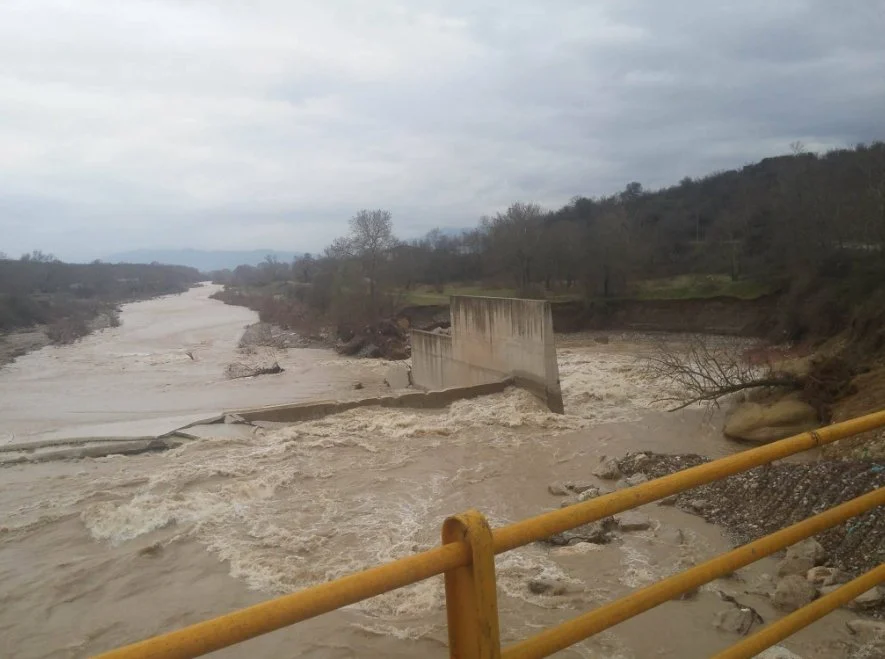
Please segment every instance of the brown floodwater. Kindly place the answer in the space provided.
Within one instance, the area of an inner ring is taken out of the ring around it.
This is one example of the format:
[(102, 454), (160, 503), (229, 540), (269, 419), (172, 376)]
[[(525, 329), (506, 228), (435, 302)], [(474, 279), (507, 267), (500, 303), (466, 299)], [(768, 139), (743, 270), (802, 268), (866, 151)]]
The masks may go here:
[[(562, 342), (560, 365), (567, 415), (550, 415), (527, 393), (516, 389), (434, 411), (362, 408), (318, 420), (236, 436), (201, 439), (163, 453), (8, 466), (0, 469), (0, 657), (82, 657), (437, 545), (444, 517), (475, 506), (497, 526), (558, 507), (560, 500), (546, 491), (554, 480), (589, 480), (600, 456), (647, 450), (725, 455), (740, 448), (720, 438), (718, 417), (696, 409), (668, 415), (656, 401), (664, 384), (648, 382), (636, 357), (647, 345), (643, 337), (613, 335), (607, 345), (586, 337)], [(231, 382), (222, 376), (244, 325), (255, 320), (250, 311), (208, 300), (208, 288), (197, 288), (184, 295), (126, 306), (121, 327), (94, 335), (77, 344), (30, 354), (0, 373), (0, 431), (16, 439), (144, 432), (235, 407), (353, 393), (354, 380), (380, 390), (383, 365), (340, 359), (327, 350), (291, 350), (279, 360), (288, 369), (283, 375)], [(611, 544), (554, 548), (536, 543), (496, 558), (502, 638), (509, 644), (731, 547), (721, 530), (681, 511), (652, 504), (642, 510), (653, 520), (650, 530), (619, 534)], [(443, 581), (435, 578), (217, 653), (217, 657), (447, 657)], [(713, 628), (715, 612), (731, 607), (717, 592), (731, 594), (770, 620), (777, 616), (762, 594), (776, 563), (768, 559), (702, 589), (695, 599), (670, 602), (563, 652), (557, 656), (615, 659), (707, 657), (739, 638)], [(848, 658), (852, 640), (843, 624), (854, 616), (841, 610), (783, 644), (807, 659)], [(533, 594), (528, 582), (541, 577), (564, 586), (561, 596)]]
[(244, 359), (235, 350), (245, 326), (258, 321), (256, 313), (246, 308), (225, 305), (208, 297), (222, 287), (206, 284), (179, 295), (124, 305), (121, 326), (94, 333), (70, 346), (51, 346), (26, 355), (0, 369), (0, 444), (63, 437), (156, 435), (227, 409), (329, 397), (346, 391), (352, 395), (352, 385), (359, 380), (370, 393), (383, 387), (383, 362), (343, 360), (329, 350), (309, 349), (286, 351), (262, 350), (267, 358), (277, 359), (286, 371), (278, 375), (230, 380), (223, 375), (228, 364)]

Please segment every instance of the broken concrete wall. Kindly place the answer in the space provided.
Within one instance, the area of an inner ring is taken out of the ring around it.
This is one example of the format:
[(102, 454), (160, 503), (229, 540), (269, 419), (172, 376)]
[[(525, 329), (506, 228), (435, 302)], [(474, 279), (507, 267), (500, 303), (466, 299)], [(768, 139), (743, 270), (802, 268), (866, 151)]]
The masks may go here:
[(460, 370), (454, 361), (452, 351), (452, 336), (418, 330), (412, 330), (411, 335), (412, 359), (412, 366), (411, 377), (412, 383), (425, 389), (436, 390), (460, 385)]
[(550, 305), (547, 301), (500, 298), (453, 296), (451, 300), (451, 337), (413, 330), (412, 339), (413, 383), (419, 386), (430, 389), (481, 384), (511, 377), (543, 399), (553, 411), (563, 412)]

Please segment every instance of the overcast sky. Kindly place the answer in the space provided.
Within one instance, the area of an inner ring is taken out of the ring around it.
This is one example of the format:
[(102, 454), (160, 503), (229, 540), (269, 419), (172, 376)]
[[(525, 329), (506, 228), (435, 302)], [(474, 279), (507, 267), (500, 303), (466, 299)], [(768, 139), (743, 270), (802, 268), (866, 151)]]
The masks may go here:
[(291, 0), (0, 0), (0, 250), (15, 255), (38, 247), (67, 259), (90, 259), (135, 247), (264, 248), (316, 251), (345, 231), (348, 218), (362, 207), (391, 209), (398, 235), (412, 238), (435, 226), (465, 227), (519, 199), (555, 208), (576, 195), (612, 194), (633, 179), (650, 188), (785, 152), (796, 139), (815, 151), (885, 138), (885, 7), (882, 1), (597, 1), (575, 0), (298, 2)]

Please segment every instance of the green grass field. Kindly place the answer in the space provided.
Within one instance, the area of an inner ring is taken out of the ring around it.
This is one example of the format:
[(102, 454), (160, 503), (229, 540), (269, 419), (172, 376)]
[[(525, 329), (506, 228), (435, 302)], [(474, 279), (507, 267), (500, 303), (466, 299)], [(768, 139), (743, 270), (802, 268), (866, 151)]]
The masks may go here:
[[(416, 306), (445, 305), (449, 304), (449, 297), (453, 295), (464, 295), (498, 297), (518, 297), (516, 288), (501, 288), (460, 285), (446, 285), (441, 292), (434, 291), (432, 287), (426, 286), (420, 286), (412, 290), (403, 293), (403, 304)], [(581, 299), (580, 293), (573, 294), (551, 294), (546, 297), (552, 301), (564, 301)]]
[(775, 291), (775, 285), (770, 282), (754, 280), (741, 280), (733, 281), (729, 275), (681, 275), (675, 277), (641, 281), (634, 285), (631, 297), (635, 299), (654, 300), (679, 299), (702, 299), (722, 296), (750, 300), (755, 299)]

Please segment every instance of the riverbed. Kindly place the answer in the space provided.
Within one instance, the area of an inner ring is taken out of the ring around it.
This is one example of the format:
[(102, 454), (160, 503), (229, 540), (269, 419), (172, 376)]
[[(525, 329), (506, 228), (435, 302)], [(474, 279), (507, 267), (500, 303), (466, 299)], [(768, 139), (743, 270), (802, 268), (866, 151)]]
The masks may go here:
[[(649, 382), (638, 359), (648, 341), (636, 335), (588, 336), (561, 338), (559, 356), (566, 415), (552, 415), (527, 393), (516, 389), (434, 411), (365, 408), (290, 426), (260, 430), (246, 437), (210, 437), (161, 453), (9, 466), (0, 471), (0, 657), (82, 657), (437, 545), (444, 517), (475, 506), (497, 526), (558, 507), (562, 498), (548, 494), (547, 484), (562, 480), (589, 480), (600, 458), (640, 450), (726, 455), (740, 448), (721, 438), (718, 418), (700, 409), (667, 414), (657, 402), (664, 383)], [(210, 300), (211, 287), (200, 287), (185, 294), (125, 306), (121, 327), (105, 330), (76, 344), (33, 352), (0, 372), (0, 430), (8, 440), (157, 432), (230, 408), (352, 395), (357, 380), (371, 392), (384, 390), (382, 363), (340, 359), (328, 350), (293, 349), (279, 355), (284, 374), (232, 381), (223, 376), (244, 326), (256, 320), (252, 312)], [(611, 544), (558, 547), (536, 544), (501, 555), (496, 559), (502, 639), (509, 644), (731, 547), (721, 530), (674, 508), (645, 505), (652, 528), (618, 535)], [(215, 654), (220, 657), (447, 657), (443, 581), (435, 578)], [(559, 654), (564, 657), (623, 659), (707, 657), (740, 638), (713, 628), (715, 612), (733, 606), (720, 598), (720, 590), (757, 609), (768, 621), (778, 616), (762, 594), (776, 562), (769, 558), (704, 588), (694, 599), (671, 602)], [(783, 644), (807, 659), (848, 658), (851, 642), (843, 622), (856, 616), (840, 611)], [(531, 582), (555, 582), (558, 594), (534, 592)]]
[(241, 358), (236, 347), (246, 325), (257, 322), (257, 315), (247, 308), (225, 305), (209, 297), (222, 287), (208, 284), (178, 294), (123, 306), (121, 326), (92, 333), (71, 346), (49, 346), (18, 358), (15, 362), (0, 368), (0, 444), (66, 437), (157, 435), (224, 410), (352, 394), (353, 385), (360, 381), (365, 393), (382, 391), (384, 369), (382, 363), (342, 359), (329, 350), (269, 351), (286, 371), (271, 377), (240, 379), (225, 378), (225, 367)]

